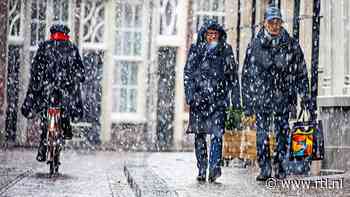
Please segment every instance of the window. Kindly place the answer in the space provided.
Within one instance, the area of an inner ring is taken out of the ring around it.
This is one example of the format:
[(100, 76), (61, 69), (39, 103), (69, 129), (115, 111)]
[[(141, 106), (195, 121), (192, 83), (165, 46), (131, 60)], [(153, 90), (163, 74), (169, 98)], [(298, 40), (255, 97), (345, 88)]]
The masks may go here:
[(69, 17), (70, 11), (70, 5), (71, 1), (67, 0), (31, 0), (30, 19), (30, 29), (31, 27), (30, 36), (30, 57), (32, 58), (38, 46), (39, 42), (46, 40), (48, 36), (50, 26), (55, 23), (61, 23), (65, 24), (69, 27), (70, 15)]
[(177, 9), (178, 1), (176, 0), (160, 0), (160, 8), (159, 12), (160, 20), (160, 35), (168, 35), (166, 36), (176, 35), (177, 33), (176, 25), (177, 21)]
[(69, 0), (53, 0), (53, 20), (54, 24), (56, 22), (65, 24), (69, 26), (68, 22), (69, 20)]
[(121, 2), (117, 3), (116, 24), (115, 40), (116, 39), (115, 55), (118, 56), (140, 57), (141, 55), (142, 27), (143, 26), (142, 21), (143, 16), (142, 11), (142, 4), (137, 1), (133, 1), (133, 4), (129, 2)]
[(105, 11), (106, 1), (102, 0), (83, 0), (81, 7), (81, 25), (80, 30), (81, 36), (80, 41), (83, 48), (96, 50), (97, 49), (103, 49), (105, 40), (104, 33), (105, 35), (105, 25), (106, 15)]
[(138, 65), (136, 63), (126, 62), (120, 62), (120, 63), (116, 70), (115, 76), (117, 76), (113, 83), (115, 84), (113, 87), (112, 92), (116, 94), (113, 98), (119, 98), (119, 102), (115, 103), (115, 104), (112, 111), (117, 112), (130, 112), (134, 113), (137, 112), (137, 104), (136, 100), (137, 96), (137, 78), (138, 68), (137, 70)]
[(113, 57), (114, 67), (113, 71), (112, 92), (113, 99), (112, 103), (112, 113), (140, 113), (139, 99), (141, 99), (140, 92), (143, 91), (142, 85), (139, 78), (140, 78), (141, 69), (143, 65), (143, 59), (144, 53), (143, 49), (144, 23), (144, 9), (142, 1), (133, 0), (135, 1), (119, 1), (116, 5), (116, 19), (114, 36), (115, 42)]
[(11, 43), (12, 44), (17, 41), (18, 42), (22, 42), (23, 40), (23, 17), (24, 9), (23, 2), (20, 0), (10, 0), (9, 3), (9, 39)]
[(41, 1), (32, 1), (31, 14), (31, 20), (30, 45), (34, 47), (37, 46), (38, 42), (43, 40), (45, 39), (46, 31), (46, 17), (47, 5), (47, 1), (45, 0)]
[(193, 18), (194, 16), (193, 28), (194, 32), (198, 32), (198, 31), (203, 24), (209, 19), (213, 19), (217, 21), (219, 23), (225, 26), (225, 0), (198, 0), (193, 2)]

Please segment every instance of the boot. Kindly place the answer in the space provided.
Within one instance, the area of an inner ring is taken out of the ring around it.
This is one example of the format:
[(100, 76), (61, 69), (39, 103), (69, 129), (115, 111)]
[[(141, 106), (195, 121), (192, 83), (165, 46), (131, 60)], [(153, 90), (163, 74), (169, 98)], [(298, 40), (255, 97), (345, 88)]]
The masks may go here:
[(256, 181), (267, 181), (270, 177), (271, 179), (271, 166), (269, 162), (266, 164), (264, 165), (266, 166), (261, 166), (259, 175), (256, 177)]
[(285, 179), (286, 177), (286, 173), (282, 165), (283, 164), (277, 164), (277, 169), (276, 167), (275, 176), (273, 176), (277, 179)]
[(209, 176), (208, 181), (211, 183), (217, 181), (215, 180), (221, 176), (221, 168), (219, 167), (213, 170), (210, 170), (209, 172)]
[(206, 180), (206, 167), (204, 168), (199, 170), (198, 176), (197, 176), (196, 180), (199, 182), (205, 182)]
[(198, 175), (196, 179), (197, 179), (198, 182), (205, 182), (206, 180), (206, 176), (204, 175)]

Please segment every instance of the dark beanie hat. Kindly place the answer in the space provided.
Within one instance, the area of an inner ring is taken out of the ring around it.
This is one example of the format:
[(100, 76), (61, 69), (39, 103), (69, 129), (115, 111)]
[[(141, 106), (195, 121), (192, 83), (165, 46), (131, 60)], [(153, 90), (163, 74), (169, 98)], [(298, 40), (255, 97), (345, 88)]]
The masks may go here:
[(57, 32), (61, 32), (67, 34), (69, 34), (70, 30), (66, 25), (60, 24), (55, 24), (51, 26), (50, 29), (50, 33), (52, 34)]

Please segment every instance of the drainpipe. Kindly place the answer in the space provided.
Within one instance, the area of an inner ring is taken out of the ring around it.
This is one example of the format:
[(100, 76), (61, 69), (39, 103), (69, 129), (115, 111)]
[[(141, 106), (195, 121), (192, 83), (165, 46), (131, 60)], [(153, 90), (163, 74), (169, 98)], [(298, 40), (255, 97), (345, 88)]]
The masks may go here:
[[(320, 4), (321, 0), (314, 0), (313, 7), (313, 21), (312, 30), (313, 28), (312, 35), (312, 51), (311, 72), (311, 101), (312, 111), (316, 111), (317, 109), (317, 104), (318, 84), (318, 74), (319, 54), (319, 46), (320, 26)], [(311, 117), (315, 119), (313, 120), (316, 120), (316, 113)]]
[(299, 37), (300, 21), (300, 0), (294, 0), (294, 8), (293, 25), (293, 37), (298, 41), (299, 41)]
[(236, 40), (236, 50), (237, 62), (239, 65), (239, 61), (240, 53), (239, 55), (240, 49), (240, 33), (241, 17), (241, 4), (240, 0), (237, 0), (238, 4), (237, 8), (238, 10), (237, 14), (237, 18), (236, 35), (237, 35)]
[(256, 20), (256, 0), (252, 0), (252, 8), (251, 23), (251, 39), (252, 41), (255, 36), (255, 32)]

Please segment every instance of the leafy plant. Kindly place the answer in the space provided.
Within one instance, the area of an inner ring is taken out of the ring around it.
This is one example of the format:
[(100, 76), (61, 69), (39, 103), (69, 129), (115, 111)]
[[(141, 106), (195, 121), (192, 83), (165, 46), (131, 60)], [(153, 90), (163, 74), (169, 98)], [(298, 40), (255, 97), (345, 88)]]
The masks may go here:
[(243, 115), (243, 110), (241, 109), (235, 109), (232, 107), (231, 107), (226, 110), (225, 123), (225, 129), (229, 130), (240, 129), (241, 129), (242, 125), (241, 122)]

